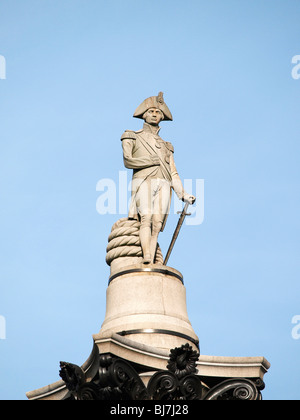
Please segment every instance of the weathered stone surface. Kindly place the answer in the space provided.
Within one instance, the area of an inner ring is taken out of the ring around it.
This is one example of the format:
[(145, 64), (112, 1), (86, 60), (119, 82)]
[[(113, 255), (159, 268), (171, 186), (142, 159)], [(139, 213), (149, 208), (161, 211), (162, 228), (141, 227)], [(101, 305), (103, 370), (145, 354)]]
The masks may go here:
[(111, 281), (107, 289), (106, 310), (106, 316), (99, 334), (93, 338), (107, 338), (117, 333), (127, 336), (137, 342), (150, 345), (159, 349), (169, 350), (188, 341), (194, 346), (199, 341), (188, 318), (186, 302), (186, 290), (183, 284), (182, 275), (176, 270), (169, 267), (155, 265), (146, 267), (140, 264), (128, 267)]

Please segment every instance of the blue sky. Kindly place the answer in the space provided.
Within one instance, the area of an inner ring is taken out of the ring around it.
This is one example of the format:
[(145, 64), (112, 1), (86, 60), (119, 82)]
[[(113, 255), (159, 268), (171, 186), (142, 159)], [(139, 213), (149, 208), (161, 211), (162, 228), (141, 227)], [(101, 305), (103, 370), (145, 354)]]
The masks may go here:
[[(273, 364), (265, 379), (264, 399), (300, 399), (300, 341), (292, 337), (292, 318), (300, 314), (299, 283), (299, 130), (300, 80), (292, 78), (292, 58), (300, 53), (300, 3), (295, 0), (154, 0), (150, 2), (134, 0), (0, 0), (0, 54), (6, 60), (6, 79), (0, 79), (0, 237), (0, 316), (6, 320), (6, 339), (0, 339), (0, 399), (25, 399), (25, 393), (58, 380), (59, 360), (82, 364), (92, 351), (92, 334), (99, 332), (105, 313), (105, 298), (109, 269), (105, 262), (105, 250), (111, 226), (121, 215), (100, 215), (96, 209), (98, 181), (106, 177), (118, 183), (119, 171), (123, 169), (120, 137), (124, 129), (141, 129), (141, 122), (132, 118), (133, 112), (143, 99), (163, 91), (175, 121), (162, 123), (161, 137), (174, 144), (176, 166), (182, 178), (203, 179), (205, 187), (204, 222), (197, 226), (184, 226), (168, 264), (184, 273), (190, 321), (199, 337), (202, 354), (225, 356), (264, 356)], [(165, 231), (160, 238), (161, 248), (166, 252), (178, 216), (171, 214)]]

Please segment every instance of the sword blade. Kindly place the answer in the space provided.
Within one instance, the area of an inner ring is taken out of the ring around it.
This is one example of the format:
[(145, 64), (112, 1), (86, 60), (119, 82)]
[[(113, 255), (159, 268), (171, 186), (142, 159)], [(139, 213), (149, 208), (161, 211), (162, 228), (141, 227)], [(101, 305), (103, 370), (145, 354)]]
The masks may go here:
[(173, 249), (178, 236), (183, 223), (185, 218), (188, 214), (187, 212), (189, 205), (189, 203), (186, 203), (184, 208), (180, 215), (180, 217), (179, 219), (175, 230), (173, 236), (168, 250), (164, 261), (164, 265), (167, 265), (169, 258)]

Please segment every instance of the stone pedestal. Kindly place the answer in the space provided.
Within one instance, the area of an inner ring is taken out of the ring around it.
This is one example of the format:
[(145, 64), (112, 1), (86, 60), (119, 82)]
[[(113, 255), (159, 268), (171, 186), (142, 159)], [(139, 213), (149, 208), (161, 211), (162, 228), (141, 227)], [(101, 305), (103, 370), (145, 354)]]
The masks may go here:
[(187, 342), (197, 350), (199, 346), (199, 340), (192, 327), (187, 314), (186, 291), (181, 273), (172, 268), (158, 265), (148, 266), (139, 264), (129, 267), (112, 275), (107, 289), (106, 316), (99, 334), (94, 336), (95, 340), (111, 337), (115, 334), (128, 337), (138, 343), (148, 345), (161, 350), (168, 350), (178, 347)]
[[(123, 386), (130, 391), (133, 384), (146, 395), (152, 389), (158, 374), (173, 379), (175, 375), (167, 371), (170, 358), (170, 350), (186, 345), (199, 352), (199, 340), (192, 327), (187, 314), (186, 295), (182, 274), (175, 269), (157, 264), (148, 266), (138, 263), (112, 270), (107, 291), (106, 315), (99, 333), (94, 335), (94, 344), (92, 354), (81, 367), (71, 365), (71, 370), (80, 374), (70, 375), (68, 381), (61, 380), (39, 389), (26, 393), (29, 400), (105, 399), (108, 390), (121, 392)], [(196, 364), (196, 374), (184, 377), (178, 384), (182, 387), (185, 380), (191, 380), (199, 385), (196, 393), (190, 386), (184, 390), (185, 399), (215, 400), (220, 399), (261, 399), (261, 392), (264, 387), (263, 379), (271, 364), (263, 357), (225, 357), (201, 355)], [(77, 383), (79, 377), (83, 377), (83, 383)], [(186, 391), (191, 392), (187, 398)], [(161, 386), (160, 381), (157, 386)]]

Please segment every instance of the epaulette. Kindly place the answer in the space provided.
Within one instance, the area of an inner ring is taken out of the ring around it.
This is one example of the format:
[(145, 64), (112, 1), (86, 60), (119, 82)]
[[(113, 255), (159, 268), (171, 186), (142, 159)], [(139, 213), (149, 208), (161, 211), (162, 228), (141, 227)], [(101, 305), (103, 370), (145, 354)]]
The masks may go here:
[(121, 140), (128, 139), (136, 139), (136, 133), (134, 131), (130, 130), (126, 130), (123, 134), (122, 133)]

